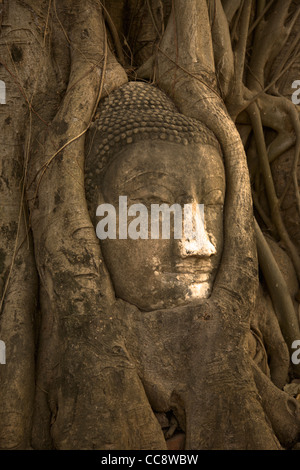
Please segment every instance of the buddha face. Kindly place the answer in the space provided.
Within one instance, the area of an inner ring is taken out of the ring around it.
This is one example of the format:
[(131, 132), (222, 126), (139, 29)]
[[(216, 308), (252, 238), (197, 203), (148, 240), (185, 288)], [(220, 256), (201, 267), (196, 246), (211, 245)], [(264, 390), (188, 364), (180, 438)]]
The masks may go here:
[[(192, 144), (185, 146), (169, 142), (147, 141), (129, 145), (113, 159), (103, 175), (101, 203), (113, 204), (118, 214), (120, 196), (127, 196), (128, 207), (134, 204), (142, 204), (147, 207), (150, 215), (152, 204), (179, 204), (183, 208), (186, 203), (196, 208), (198, 204), (204, 204), (204, 238), (191, 240), (187, 238), (183, 229), (181, 239), (175, 239), (171, 231), (170, 239), (151, 239), (150, 230), (148, 239), (111, 239), (101, 240), (102, 252), (114, 285), (116, 296), (132, 304), (145, 311), (167, 308), (186, 304), (201, 298), (209, 298), (220, 260), (223, 247), (223, 210), (225, 194), (225, 177), (223, 163), (220, 155), (214, 147), (208, 145)], [(134, 217), (128, 217), (129, 225)]]

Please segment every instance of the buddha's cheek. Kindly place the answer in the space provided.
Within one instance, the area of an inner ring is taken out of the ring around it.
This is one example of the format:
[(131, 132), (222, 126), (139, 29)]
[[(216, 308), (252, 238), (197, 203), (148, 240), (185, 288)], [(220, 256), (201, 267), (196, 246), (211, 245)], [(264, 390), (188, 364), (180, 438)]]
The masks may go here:
[(180, 273), (176, 271), (175, 263), (176, 259), (174, 255), (178, 242), (173, 240), (106, 240), (101, 242), (103, 255), (114, 285), (116, 296), (136, 306), (141, 310), (148, 311), (182, 305), (197, 298), (206, 298), (211, 294), (212, 280), (211, 275), (202, 273)]
[(214, 270), (217, 270), (222, 254), (223, 250), (223, 246), (224, 222), (224, 205), (213, 205), (215, 206), (208, 205), (204, 206), (205, 220), (205, 224), (208, 235), (210, 240), (216, 248), (216, 254), (212, 260)]
[(150, 310), (154, 308), (164, 308), (164, 300), (168, 294), (168, 286), (162, 280), (162, 272), (172, 272), (172, 251), (173, 249), (171, 240), (128, 240), (102, 240), (101, 245), (104, 259), (110, 273), (117, 297), (135, 305), (141, 309), (146, 310)]

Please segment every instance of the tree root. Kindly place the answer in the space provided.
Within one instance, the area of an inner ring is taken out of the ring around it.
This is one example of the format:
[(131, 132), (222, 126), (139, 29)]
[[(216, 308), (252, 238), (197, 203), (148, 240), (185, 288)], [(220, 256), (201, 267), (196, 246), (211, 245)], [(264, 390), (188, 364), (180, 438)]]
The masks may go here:
[(273, 222), (281, 239), (285, 245), (290, 255), (296, 270), (299, 281), (300, 281), (300, 258), (297, 250), (292, 242), (284, 225), (280, 211), (278, 198), (277, 197), (270, 167), (265, 142), (260, 112), (257, 105), (253, 103), (249, 106), (248, 111), (253, 126), (261, 169), (263, 176), (271, 214)]
[[(300, 331), (297, 316), (289, 292), (281, 272), (265, 239), (256, 221), (255, 222), (255, 229), (259, 261), (263, 273), (273, 302), (276, 314), (277, 314), (280, 327), (291, 354), (293, 353), (292, 345), (295, 340), (300, 338)], [(293, 364), (293, 370), (300, 378), (300, 366)]]
[(254, 375), (255, 382), (262, 401), (262, 405), (281, 444), (286, 448), (290, 448), (300, 439), (300, 406), (299, 402), (291, 397), (286, 393), (278, 389), (261, 371), (254, 363), (252, 367)]

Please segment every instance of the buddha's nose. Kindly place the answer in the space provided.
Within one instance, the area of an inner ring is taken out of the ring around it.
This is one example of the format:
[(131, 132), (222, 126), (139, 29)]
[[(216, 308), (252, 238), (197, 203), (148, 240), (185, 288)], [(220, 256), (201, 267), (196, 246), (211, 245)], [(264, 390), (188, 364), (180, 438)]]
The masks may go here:
[(214, 245), (210, 241), (208, 237), (207, 232), (204, 240), (193, 239), (183, 238), (180, 243), (180, 254), (183, 259), (190, 256), (205, 257), (209, 257), (216, 254), (216, 249)]
[(193, 256), (202, 257), (209, 257), (216, 254), (216, 248), (210, 240), (205, 227), (204, 218), (204, 206), (196, 205), (185, 207), (184, 230), (183, 238), (180, 241), (180, 254), (182, 258)]

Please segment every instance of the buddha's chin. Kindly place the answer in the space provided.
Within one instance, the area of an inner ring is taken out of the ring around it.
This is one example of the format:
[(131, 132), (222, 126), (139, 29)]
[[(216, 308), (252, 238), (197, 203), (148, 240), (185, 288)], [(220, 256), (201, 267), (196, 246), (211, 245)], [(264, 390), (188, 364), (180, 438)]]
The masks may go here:
[(187, 301), (191, 301), (197, 299), (205, 299), (210, 297), (212, 290), (212, 284), (209, 282), (200, 282), (202, 283), (197, 283), (190, 285), (188, 289), (188, 293), (186, 295), (186, 299)]

